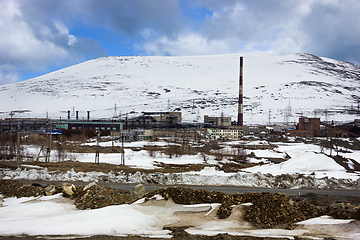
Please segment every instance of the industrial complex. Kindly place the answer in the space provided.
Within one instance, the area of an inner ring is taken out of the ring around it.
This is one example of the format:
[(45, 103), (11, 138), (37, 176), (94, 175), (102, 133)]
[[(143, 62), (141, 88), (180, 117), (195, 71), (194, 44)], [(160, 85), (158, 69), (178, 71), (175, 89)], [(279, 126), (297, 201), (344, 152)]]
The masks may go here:
[(286, 136), (307, 138), (316, 137), (360, 137), (360, 120), (356, 119), (352, 122), (341, 125), (336, 125), (332, 123), (321, 122), (319, 118), (314, 118), (300, 117), (298, 124), (278, 126), (279, 125), (265, 126), (244, 126), (243, 122), (243, 65), (244, 59), (240, 57), (239, 91), (238, 102), (238, 116), (237, 121), (232, 121), (231, 117), (223, 116), (211, 116), (205, 115), (203, 123), (183, 123), (181, 112), (172, 111), (156, 112), (144, 112), (134, 117), (130, 117), (126, 114), (123, 118), (97, 119), (91, 119), (89, 110), (86, 119), (79, 119), (79, 115), (77, 110), (74, 119), (70, 115), (70, 109), (66, 119), (33, 119), (13, 118), (13, 113), (10, 118), (0, 120), (0, 133), (6, 132), (9, 133), (16, 131), (20, 131), (24, 133), (33, 133), (58, 135), (59, 134), (71, 135), (74, 134), (85, 134), (90, 137), (94, 136), (98, 133), (115, 137), (124, 136), (125, 141), (131, 141), (147, 139), (159, 136), (194, 136), (196, 133), (211, 139), (238, 139), (244, 136), (273, 137), (281, 137)]

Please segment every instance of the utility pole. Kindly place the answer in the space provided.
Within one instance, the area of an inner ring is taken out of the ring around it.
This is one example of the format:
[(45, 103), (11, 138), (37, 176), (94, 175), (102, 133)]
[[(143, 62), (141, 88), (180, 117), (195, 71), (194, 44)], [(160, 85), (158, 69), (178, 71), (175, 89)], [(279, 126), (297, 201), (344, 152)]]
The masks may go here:
[(20, 125), (18, 125), (17, 138), (17, 167), (20, 168), (21, 166), (21, 158), (20, 153), (21, 155), (20, 148)]
[(117, 118), (118, 117), (117, 112), (117, 107), (115, 102), (114, 107), (114, 111), (113, 118)]
[(121, 132), (121, 136), (122, 146), (121, 161), (121, 165), (125, 166), (125, 157), (124, 142), (124, 136), (122, 130)]
[(52, 124), (50, 119), (50, 126), (49, 139), (49, 143), (47, 151), (46, 158), (45, 162), (50, 162), (51, 153), (51, 149), (52, 133)]
[(12, 110), (10, 113), (11, 118), (10, 119), (10, 145), (11, 143), (10, 147), (10, 151), (9, 149), (10, 156), (11, 156), (13, 152), (12, 150), (13, 142), (14, 142), (12, 128), (12, 121), (14, 113)]
[(271, 109), (269, 109), (269, 127), (271, 124)]
[(84, 117), (83, 119), (83, 124), (82, 128), (83, 132), (83, 143), (85, 147), (85, 135), (84, 122)]
[(10, 119), (10, 135), (12, 132), (12, 118), (14, 114), (12, 110), (10, 113), (11, 118)]
[(99, 164), (99, 155), (100, 149), (99, 145), (100, 131), (97, 131), (97, 145), (95, 157), (95, 164)]

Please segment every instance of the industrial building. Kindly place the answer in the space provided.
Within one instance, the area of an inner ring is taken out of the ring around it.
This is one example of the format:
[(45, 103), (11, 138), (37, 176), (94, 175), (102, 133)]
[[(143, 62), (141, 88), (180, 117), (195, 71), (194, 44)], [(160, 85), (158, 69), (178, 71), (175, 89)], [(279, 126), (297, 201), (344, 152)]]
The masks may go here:
[(50, 124), (50, 120), (48, 119), (40, 119), (14, 118), (10, 118), (8, 119), (0, 120), (0, 132), (11, 132), (17, 130), (19, 125), (21, 131), (29, 132), (40, 131), (45, 131)]
[(237, 128), (209, 128), (208, 130), (207, 128), (206, 135), (211, 139), (217, 140), (220, 139), (231, 139), (235, 138), (237, 139), (242, 137), (243, 136), (243, 132), (241, 129)]
[(56, 120), (58, 121), (54, 121), (54, 128), (58, 129), (71, 130), (79, 130), (94, 131), (98, 130), (102, 131), (106, 130), (111, 131), (119, 131), (123, 129), (123, 124), (122, 122), (112, 121), (83, 121), (77, 120), (79, 121), (73, 120), (75, 121), (61, 120)]
[(123, 120), (124, 124), (124, 129), (129, 129), (140, 128), (144, 129), (163, 128), (176, 128), (180, 127), (182, 118), (181, 112), (143, 112), (140, 116)]
[(211, 124), (215, 126), (222, 127), (230, 127), (231, 125), (231, 117), (209, 117), (208, 115), (204, 115), (204, 121), (205, 125), (207, 123)]
[(321, 136), (320, 129), (320, 118), (299, 118), (299, 124), (297, 125), (295, 130), (289, 130), (289, 132), (290, 136), (295, 137), (297, 136), (298, 137), (308, 138), (313, 137), (319, 137)]
[(117, 131), (111, 131), (111, 137), (116, 139), (120, 139), (123, 137), (124, 137), (124, 141), (133, 141), (150, 140), (152, 139), (154, 134), (152, 129), (146, 129), (148, 130), (140, 129), (127, 129), (129, 130)]
[(355, 120), (352, 122), (345, 124), (335, 126), (332, 122), (332, 124), (325, 123), (320, 121), (320, 118), (299, 118), (299, 123), (294, 130), (289, 130), (290, 136), (295, 137), (309, 138), (314, 137), (338, 137), (342, 138), (349, 137), (360, 137), (360, 129), (357, 125), (359, 120)]

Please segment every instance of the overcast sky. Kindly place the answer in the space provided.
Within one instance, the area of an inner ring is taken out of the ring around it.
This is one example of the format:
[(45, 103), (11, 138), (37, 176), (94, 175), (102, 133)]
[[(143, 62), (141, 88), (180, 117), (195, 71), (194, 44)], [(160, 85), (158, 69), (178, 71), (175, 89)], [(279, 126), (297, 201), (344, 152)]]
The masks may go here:
[(143, 55), (195, 55), (218, 54), (260, 51), (278, 54), (307, 53), (360, 64), (360, 1), (356, 0), (0, 0), (0, 84), (13, 83), (31, 78), (94, 58), (112, 55), (120, 56)]

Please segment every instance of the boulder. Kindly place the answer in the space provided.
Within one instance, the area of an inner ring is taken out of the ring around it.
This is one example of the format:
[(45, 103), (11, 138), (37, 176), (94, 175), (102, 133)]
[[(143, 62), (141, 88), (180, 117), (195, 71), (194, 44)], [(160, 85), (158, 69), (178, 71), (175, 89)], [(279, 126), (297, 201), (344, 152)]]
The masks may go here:
[(73, 195), (75, 190), (76, 190), (76, 188), (73, 184), (69, 183), (62, 183), (61, 187), (62, 187), (63, 192), (69, 196), (72, 196)]
[(139, 196), (137, 197), (141, 197), (145, 195), (145, 186), (143, 184), (139, 184), (135, 186), (133, 190), (133, 194)]
[(44, 190), (46, 196), (48, 196), (52, 195), (56, 192), (56, 188), (55, 185), (51, 184), (52, 185), (47, 185)]
[(94, 182), (92, 182), (90, 183), (83, 188), (83, 191), (87, 191), (89, 189), (93, 186), (94, 186), (98, 185)]

